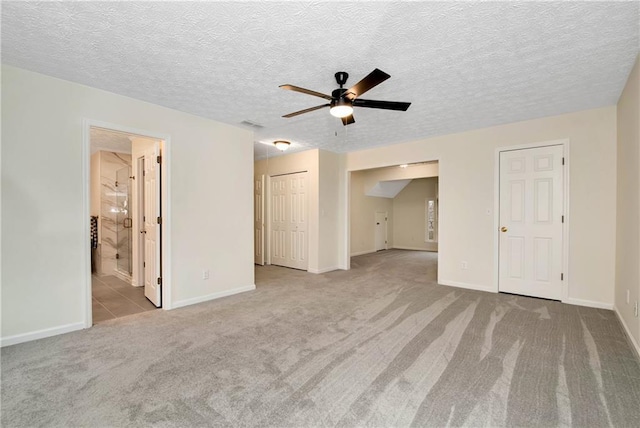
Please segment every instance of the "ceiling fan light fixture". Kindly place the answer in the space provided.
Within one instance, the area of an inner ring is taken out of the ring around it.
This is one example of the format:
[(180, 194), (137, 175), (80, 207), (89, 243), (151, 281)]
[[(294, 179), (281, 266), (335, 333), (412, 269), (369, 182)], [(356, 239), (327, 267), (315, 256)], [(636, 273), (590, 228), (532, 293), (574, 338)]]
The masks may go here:
[(331, 103), (330, 114), (338, 118), (344, 118), (350, 116), (353, 112), (353, 108), (351, 102), (344, 99), (339, 99)]
[(281, 151), (286, 151), (289, 147), (291, 142), (282, 140), (278, 140), (273, 143), (276, 148)]

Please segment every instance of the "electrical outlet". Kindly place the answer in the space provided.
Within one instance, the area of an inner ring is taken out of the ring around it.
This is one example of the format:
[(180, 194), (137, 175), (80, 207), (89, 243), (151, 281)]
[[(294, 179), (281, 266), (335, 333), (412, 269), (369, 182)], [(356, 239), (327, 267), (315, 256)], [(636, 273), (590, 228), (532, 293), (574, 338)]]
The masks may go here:
[(202, 272), (202, 279), (205, 280), (209, 279), (209, 271), (208, 269), (204, 269)]
[(468, 265), (467, 261), (462, 261), (460, 265), (461, 269), (466, 269), (464, 270), (468, 269)]
[(628, 288), (626, 291), (626, 303), (629, 304), (630, 302), (630, 291)]

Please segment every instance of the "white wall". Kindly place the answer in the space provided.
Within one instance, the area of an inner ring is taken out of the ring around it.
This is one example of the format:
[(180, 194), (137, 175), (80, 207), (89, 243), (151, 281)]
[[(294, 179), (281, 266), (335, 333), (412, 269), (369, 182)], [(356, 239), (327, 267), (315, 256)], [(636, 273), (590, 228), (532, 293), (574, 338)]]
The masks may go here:
[(436, 199), (437, 177), (428, 178), (414, 179), (393, 199), (393, 234), (394, 238), (393, 245), (394, 248), (415, 250), (438, 251), (438, 246), (437, 242), (425, 242), (426, 228), (426, 198)]
[[(439, 160), (439, 282), (487, 290), (495, 290), (494, 229), (494, 168), (496, 148), (528, 143), (565, 139), (570, 139), (570, 209), (568, 293), (569, 302), (612, 308), (614, 299), (616, 195), (616, 107), (608, 107), (494, 127), (350, 153), (346, 155), (345, 166), (348, 171), (382, 167), (414, 161)], [(460, 261), (468, 261), (468, 270), (460, 270)]]
[[(79, 328), (85, 324), (84, 295), (86, 266), (81, 265), (87, 248), (83, 202), (83, 119), (88, 118), (170, 136), (170, 175), (171, 247), (170, 278), (164, 278), (172, 284), (171, 304), (179, 306), (254, 287), (252, 185), (253, 149), (253, 134), (235, 127), (88, 87), (3, 65), (2, 70), (2, 299), (2, 343), (7, 344)], [(211, 269), (211, 278), (205, 281), (201, 279), (202, 268)]]
[(388, 248), (392, 247), (394, 242), (393, 229), (394, 220), (393, 217), (393, 199), (387, 198), (369, 196), (365, 195), (365, 187), (368, 180), (368, 176), (373, 173), (370, 171), (355, 171), (351, 173), (350, 195), (350, 251), (352, 256), (368, 253), (375, 252), (375, 212), (386, 212), (388, 216), (387, 227), (387, 244)]
[[(618, 133), (617, 148), (618, 152), (617, 163), (617, 230), (615, 294), (615, 303), (616, 309), (629, 333), (634, 338), (636, 348), (640, 354), (640, 318), (636, 318), (634, 314), (634, 302), (640, 302), (640, 118), (640, 59), (637, 59), (634, 67), (631, 72), (617, 105), (617, 127)], [(626, 300), (627, 289), (630, 295), (630, 304)]]
[(340, 268), (340, 260), (337, 249), (339, 246), (338, 225), (340, 217), (340, 202), (339, 195), (341, 159), (341, 155), (326, 151), (320, 149), (319, 154), (319, 236), (318, 263), (317, 273), (327, 272)]

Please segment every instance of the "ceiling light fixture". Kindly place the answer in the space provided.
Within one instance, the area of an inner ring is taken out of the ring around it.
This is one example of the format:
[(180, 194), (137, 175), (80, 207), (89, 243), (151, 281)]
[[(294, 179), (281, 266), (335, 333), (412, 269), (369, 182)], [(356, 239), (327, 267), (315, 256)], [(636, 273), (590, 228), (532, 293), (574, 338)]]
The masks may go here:
[(342, 98), (336, 100), (332, 100), (330, 110), (330, 114), (338, 118), (344, 118), (349, 116), (353, 113), (353, 109), (351, 101)]
[(276, 140), (278, 141), (274, 141), (273, 143), (277, 149), (281, 151), (286, 151), (289, 147), (291, 142), (282, 140)]
[(398, 166), (401, 168), (407, 168), (408, 166), (408, 164), (402, 164)]

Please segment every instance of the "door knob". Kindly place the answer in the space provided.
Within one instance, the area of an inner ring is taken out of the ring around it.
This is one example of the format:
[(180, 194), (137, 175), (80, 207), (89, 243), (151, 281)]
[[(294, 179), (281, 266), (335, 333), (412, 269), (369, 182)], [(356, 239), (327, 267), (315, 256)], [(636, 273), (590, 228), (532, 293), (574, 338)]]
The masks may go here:
[(502, 231), (500, 232), (507, 232), (508, 228), (507, 230), (507, 227), (502, 226), (500, 230)]

